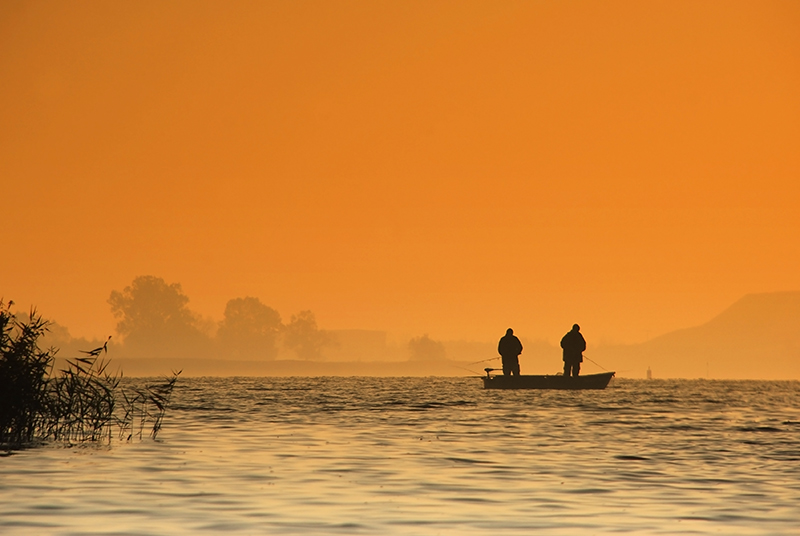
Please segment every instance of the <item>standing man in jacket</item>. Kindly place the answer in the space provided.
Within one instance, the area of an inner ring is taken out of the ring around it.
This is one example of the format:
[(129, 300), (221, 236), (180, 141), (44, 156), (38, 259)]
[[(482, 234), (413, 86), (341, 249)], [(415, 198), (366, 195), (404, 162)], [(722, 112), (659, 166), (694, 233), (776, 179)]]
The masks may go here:
[(503, 374), (507, 376), (510, 375), (520, 375), (520, 367), (518, 357), (521, 354), (523, 347), (519, 339), (513, 335), (513, 330), (508, 328), (505, 336), (500, 339), (498, 346), (498, 351), (502, 358)]
[(578, 324), (574, 324), (572, 328), (562, 339), (560, 345), (563, 350), (564, 372), (564, 376), (569, 377), (571, 372), (572, 377), (578, 377), (580, 370), (580, 364), (583, 360), (583, 352), (586, 348), (586, 343), (584, 338), (580, 332), (580, 328)]

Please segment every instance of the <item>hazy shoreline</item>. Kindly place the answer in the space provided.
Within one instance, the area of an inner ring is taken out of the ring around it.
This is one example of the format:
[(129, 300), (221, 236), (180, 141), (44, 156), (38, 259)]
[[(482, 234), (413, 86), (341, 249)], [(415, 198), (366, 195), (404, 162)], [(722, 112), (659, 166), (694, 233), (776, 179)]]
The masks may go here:
[[(456, 377), (473, 375), (467, 368), (470, 364), (447, 360), (441, 362), (425, 363), (406, 361), (387, 362), (383, 361), (349, 361), (325, 362), (294, 360), (257, 361), (242, 360), (175, 358), (114, 358), (111, 363), (112, 368), (120, 368), (126, 377), (135, 377), (158, 376), (167, 374), (172, 370), (182, 370), (182, 376), (189, 377), (212, 376), (228, 377), (237, 376), (259, 376), (266, 377), (299, 376), (307, 377), (320, 376), (378, 376), (383, 377), (406, 376), (439, 376)], [(478, 372), (483, 370), (474, 365), (470, 369)]]
[[(326, 362), (291, 360), (259, 361), (212, 359), (170, 358), (115, 358), (111, 360), (111, 370), (121, 370), (126, 378), (153, 377), (169, 375), (171, 371), (182, 371), (181, 377), (394, 377), (476, 377), (483, 374), (484, 367), (499, 367), (499, 363), (472, 364), (465, 362), (446, 360), (439, 362), (422, 363), (407, 361), (348, 361)], [(794, 378), (780, 377), (772, 370), (766, 370), (763, 376), (719, 375), (708, 377), (703, 376), (669, 377), (654, 376), (653, 381), (665, 380), (786, 381), (798, 381)], [(535, 366), (523, 367), (523, 374), (555, 374), (559, 372), (558, 368), (539, 363)], [(617, 378), (640, 380), (645, 378), (639, 371), (623, 371), (617, 371)], [(61, 367), (64, 358), (58, 358), (55, 367)], [(591, 369), (585, 373), (594, 373), (600, 370)]]

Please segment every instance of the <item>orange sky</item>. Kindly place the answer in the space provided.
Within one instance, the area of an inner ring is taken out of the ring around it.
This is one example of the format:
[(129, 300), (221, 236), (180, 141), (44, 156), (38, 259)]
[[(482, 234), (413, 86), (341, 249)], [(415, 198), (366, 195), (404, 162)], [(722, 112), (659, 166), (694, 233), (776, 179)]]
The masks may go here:
[(115, 326), (106, 299), (142, 274), (182, 283), (194, 310), (219, 320), (229, 298), (255, 295), (284, 315), (312, 308), (322, 327), (382, 329), (398, 334), (494, 340), (510, 325), (523, 337), (555, 341), (577, 320), (590, 341), (633, 342), (708, 320), (745, 293), (800, 289), (800, 2), (434, 2), (24, 2), (0, 3), (0, 178), (4, 231), (0, 294), (25, 307), (32, 303), (79, 335), (105, 337)]

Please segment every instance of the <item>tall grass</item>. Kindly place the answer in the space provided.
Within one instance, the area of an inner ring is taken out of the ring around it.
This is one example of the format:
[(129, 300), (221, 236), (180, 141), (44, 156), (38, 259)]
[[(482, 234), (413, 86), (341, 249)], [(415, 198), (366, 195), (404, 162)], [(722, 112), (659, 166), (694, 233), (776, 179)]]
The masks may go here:
[(148, 436), (155, 438), (161, 428), (170, 397), (180, 372), (173, 372), (172, 376), (159, 383), (125, 389), (121, 387), (122, 372), (109, 373), (109, 360), (99, 357), (106, 347), (87, 352), (87, 356), (67, 359), (65, 367), (54, 373), (54, 365), (57, 348), (41, 349), (38, 342), (48, 330), (48, 322), (33, 310), (26, 321), (20, 321), (11, 311), (12, 301), (7, 305), (0, 303), (0, 445), (13, 447), (45, 441), (59, 441), (71, 444), (85, 442), (111, 441), (115, 428), (120, 439), (143, 438), (146, 430)]
[(47, 322), (33, 312), (28, 322), (22, 323), (17, 321), (15, 316), (10, 311), (12, 301), (8, 305), (0, 304), (0, 443), (19, 444), (32, 441), (42, 427), (47, 412), (48, 400), (48, 377), (54, 361), (55, 350), (41, 350), (38, 346), (38, 339), (47, 331)]
[(124, 410), (117, 422), (119, 430), (119, 438), (130, 440), (135, 437), (142, 439), (145, 430), (149, 431), (150, 437), (155, 438), (160, 430), (162, 425), (165, 412), (169, 404), (172, 392), (178, 378), (180, 371), (167, 378), (160, 383), (146, 385), (142, 388), (134, 388), (129, 391), (120, 390), (124, 401), (123, 406)]

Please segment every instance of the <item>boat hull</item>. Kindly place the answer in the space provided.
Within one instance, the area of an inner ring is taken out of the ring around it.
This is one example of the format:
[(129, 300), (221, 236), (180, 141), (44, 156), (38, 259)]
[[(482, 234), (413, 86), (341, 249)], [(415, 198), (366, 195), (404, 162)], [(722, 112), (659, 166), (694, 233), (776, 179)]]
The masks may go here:
[(510, 376), (500, 375), (483, 377), (484, 389), (545, 389), (578, 390), (591, 389), (598, 390), (606, 388), (611, 379), (615, 375), (614, 371), (605, 373), (585, 375), (576, 377), (570, 377), (559, 375), (530, 375)]

